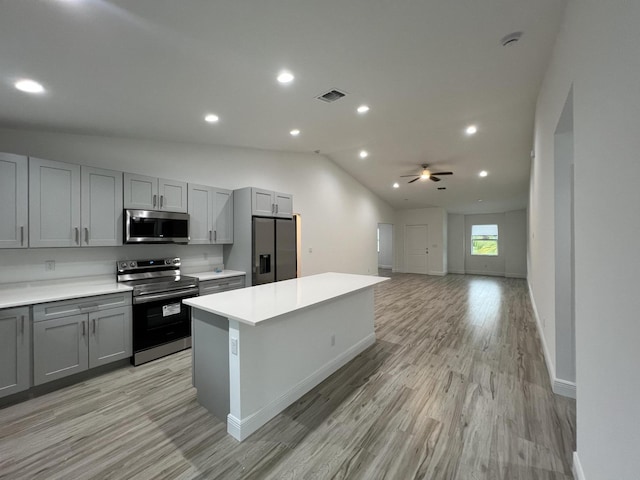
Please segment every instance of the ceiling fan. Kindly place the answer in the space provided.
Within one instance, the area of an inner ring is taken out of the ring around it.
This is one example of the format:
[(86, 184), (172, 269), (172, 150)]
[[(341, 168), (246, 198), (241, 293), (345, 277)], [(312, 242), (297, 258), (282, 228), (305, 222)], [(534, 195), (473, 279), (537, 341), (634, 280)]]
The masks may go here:
[(441, 179), (437, 177), (444, 175), (453, 175), (453, 172), (431, 172), (428, 168), (429, 164), (423, 164), (421, 173), (412, 175), (404, 175), (400, 177), (415, 177), (414, 179), (409, 181), (408, 183), (412, 183), (420, 179), (424, 180), (428, 179), (438, 183)]

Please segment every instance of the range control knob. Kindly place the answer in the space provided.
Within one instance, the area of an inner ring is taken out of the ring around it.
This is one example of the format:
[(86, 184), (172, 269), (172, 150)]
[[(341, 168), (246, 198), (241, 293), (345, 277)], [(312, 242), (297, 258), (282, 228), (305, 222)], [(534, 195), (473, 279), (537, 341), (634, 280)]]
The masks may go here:
[(170, 259), (166, 259), (164, 263), (166, 264), (164, 265), (169, 265), (171, 264), (171, 260)]
[(136, 267), (136, 262), (129, 262), (129, 267), (132, 268)]
[(179, 264), (180, 260), (176, 258), (176, 259), (173, 260), (173, 264)]
[(127, 262), (121, 262), (119, 266), (120, 266), (121, 269), (123, 269), (127, 268)]

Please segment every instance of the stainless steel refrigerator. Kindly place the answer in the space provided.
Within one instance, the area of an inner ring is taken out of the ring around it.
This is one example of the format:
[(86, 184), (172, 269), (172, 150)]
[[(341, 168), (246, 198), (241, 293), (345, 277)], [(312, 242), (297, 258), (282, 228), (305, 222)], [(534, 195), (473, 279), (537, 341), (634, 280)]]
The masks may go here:
[(296, 251), (296, 230), (295, 219), (286, 219), (253, 217), (252, 233), (253, 285), (257, 285), (295, 278), (297, 270)]

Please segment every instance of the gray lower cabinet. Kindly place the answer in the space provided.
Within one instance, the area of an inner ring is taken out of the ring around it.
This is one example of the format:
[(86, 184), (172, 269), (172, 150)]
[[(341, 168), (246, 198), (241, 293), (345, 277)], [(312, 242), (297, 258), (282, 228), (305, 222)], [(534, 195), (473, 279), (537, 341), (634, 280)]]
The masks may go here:
[(0, 397), (26, 390), (30, 387), (30, 377), (31, 355), (29, 306), (17, 308), (0, 310)]
[(54, 302), (34, 306), (33, 341), (34, 358), (33, 373), (34, 385), (38, 385), (105, 364), (130, 357), (132, 353), (132, 330), (131, 293), (106, 295)]
[(239, 276), (230, 277), (219, 279), (201, 281), (199, 284), (199, 294), (200, 296), (212, 294), (242, 288), (245, 286), (245, 278), (244, 274)]

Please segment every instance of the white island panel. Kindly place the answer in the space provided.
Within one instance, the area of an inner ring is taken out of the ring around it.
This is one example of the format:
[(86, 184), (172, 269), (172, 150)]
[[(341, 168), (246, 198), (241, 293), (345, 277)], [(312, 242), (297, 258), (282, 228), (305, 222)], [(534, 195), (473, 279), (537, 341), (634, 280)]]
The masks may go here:
[[(238, 440), (243, 440), (272, 418), (375, 342), (374, 319), (374, 285), (387, 279), (376, 277), (341, 274), (323, 274), (311, 277), (244, 289), (244, 293), (262, 289), (258, 294), (245, 295), (243, 302), (257, 301), (277, 313), (272, 317), (243, 317), (244, 321), (232, 317), (230, 313), (239, 311), (228, 306), (228, 297), (218, 304), (218, 300), (232, 291), (184, 301), (192, 306), (193, 329), (194, 385), (198, 392), (198, 401), (220, 419), (227, 420), (227, 431)], [(265, 287), (271, 287), (274, 298), (268, 299)], [(255, 305), (244, 311), (257, 312), (261, 305)], [(284, 308), (272, 304), (280, 301), (285, 302)], [(293, 294), (296, 300), (285, 297)], [(207, 305), (207, 309), (200, 308), (203, 303)], [(298, 308), (288, 308), (295, 304)]]

